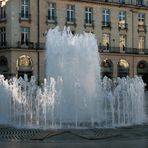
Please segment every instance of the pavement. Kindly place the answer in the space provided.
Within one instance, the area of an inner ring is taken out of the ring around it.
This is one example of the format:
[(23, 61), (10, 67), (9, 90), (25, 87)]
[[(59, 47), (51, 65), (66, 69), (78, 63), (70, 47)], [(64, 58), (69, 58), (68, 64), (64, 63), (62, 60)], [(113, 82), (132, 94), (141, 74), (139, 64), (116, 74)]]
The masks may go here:
[[(144, 123), (146, 124), (141, 125), (137, 125), (129, 127), (125, 127), (110, 129), (81, 129), (54, 130), (49, 130), (29, 129), (18, 129), (13, 127), (5, 126), (0, 125), (0, 148), (148, 148), (148, 122)], [(148, 101), (146, 101), (146, 109), (148, 115)], [(148, 92), (146, 92), (146, 100), (148, 100)]]
[(43, 131), (45, 130), (27, 129), (18, 129), (10, 127), (1, 127), (0, 130), (0, 148), (148, 148), (148, 125), (140, 125), (138, 126), (126, 127), (122, 128), (110, 129), (94, 129), (72, 130), (49, 130)]

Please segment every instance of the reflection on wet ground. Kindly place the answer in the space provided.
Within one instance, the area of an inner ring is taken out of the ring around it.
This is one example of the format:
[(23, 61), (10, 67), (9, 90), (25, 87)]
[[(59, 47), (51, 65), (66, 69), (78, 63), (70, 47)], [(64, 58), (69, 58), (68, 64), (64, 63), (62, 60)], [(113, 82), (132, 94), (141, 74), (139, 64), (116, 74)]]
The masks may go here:
[(148, 146), (148, 125), (144, 125), (140, 126), (136, 126), (113, 129), (98, 129), (76, 130), (49, 130), (43, 131), (45, 130), (23, 129), (18, 129), (10, 127), (1, 127), (0, 130), (0, 147), (5, 148), (11, 148), (15, 147), (15, 148), (19, 147), (24, 148), (32, 148), (36, 147), (37, 148), (41, 147), (44, 148), (49, 147), (54, 148), (79, 147), (83, 147), (87, 148), (100, 146), (106, 148), (106, 147), (113, 148), (117, 147), (120, 148), (126, 148), (124, 147), (131, 148), (147, 148)]

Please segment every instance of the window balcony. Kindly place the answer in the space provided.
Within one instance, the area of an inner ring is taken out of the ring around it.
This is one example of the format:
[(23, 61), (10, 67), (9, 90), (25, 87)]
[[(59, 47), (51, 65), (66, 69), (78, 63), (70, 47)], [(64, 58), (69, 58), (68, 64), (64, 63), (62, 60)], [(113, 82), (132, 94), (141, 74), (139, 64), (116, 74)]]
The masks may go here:
[(67, 18), (66, 16), (66, 18), (65, 22), (66, 20), (65, 24), (66, 26), (71, 25), (72, 25), (76, 27), (77, 23), (76, 25), (76, 19), (74, 18)]
[(138, 33), (142, 32), (146, 33), (147, 31), (147, 26), (143, 24), (142, 26), (142, 24), (138, 24), (138, 30), (137, 28)]
[(111, 22), (102, 22), (102, 29), (111, 29)]
[(142, 1), (141, 3), (141, 1), (137, 2), (136, 0), (126, 0), (124, 1), (120, 0), (122, 1), (116, 0), (95, 0), (99, 2), (97, 3), (105, 3), (111, 5), (111, 4), (114, 5), (119, 5), (120, 6), (125, 5), (123, 6), (132, 5), (138, 7), (146, 7), (148, 5), (146, 1)]
[(33, 42), (29, 42), (25, 41), (27, 42), (18, 41), (17, 46), (19, 48), (33, 49), (34, 47), (34, 43)]
[(46, 16), (46, 24), (53, 24), (57, 25), (57, 16)]
[[(107, 50), (103, 50), (106, 49), (102, 47), (104, 46), (98, 48), (98, 50), (99, 52), (104, 53), (114, 53), (127, 54), (140, 54), (140, 50), (136, 48), (132, 48), (124, 47), (124, 49), (121, 49), (121, 47), (109, 47), (109, 49)], [(147, 52), (148, 54), (148, 50), (147, 49), (144, 53), (145, 55), (146, 53), (147, 50)]]
[(122, 30), (126, 30), (127, 32), (128, 28), (128, 24), (126, 23), (120, 23), (119, 21), (118, 25), (118, 29), (119, 31)]
[(31, 14), (25, 13), (19, 13), (19, 22), (24, 21), (32, 22), (31, 21)]
[(38, 43), (35, 43), (34, 46), (35, 49), (44, 50), (45, 48), (45, 43), (44, 42), (40, 42), (38, 46)]
[(7, 42), (0, 42), (0, 49), (7, 48)]
[(0, 24), (2, 22), (6, 22), (6, 14), (2, 15), (0, 15)]
[(94, 27), (94, 20), (89, 20), (85, 19), (84, 22), (84, 28), (89, 27), (95, 28)]

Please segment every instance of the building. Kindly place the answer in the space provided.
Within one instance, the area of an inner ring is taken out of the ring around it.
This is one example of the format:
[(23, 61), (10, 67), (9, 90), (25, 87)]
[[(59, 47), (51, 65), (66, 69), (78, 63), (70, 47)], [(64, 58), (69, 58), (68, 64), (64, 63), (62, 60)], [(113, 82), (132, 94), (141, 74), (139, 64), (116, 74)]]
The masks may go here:
[(8, 78), (15, 75), (19, 77), (24, 75), (26, 72), (29, 76), (34, 75), (41, 81), (44, 78), (45, 46), (46, 33), (49, 28), (53, 28), (58, 25), (62, 30), (64, 26), (70, 26), (72, 33), (82, 33), (83, 31), (95, 33), (98, 43), (98, 50), (100, 53), (101, 58), (102, 74), (112, 78), (117, 76), (122, 77), (127, 75), (131, 77), (135, 75), (140, 75), (143, 77), (144, 81), (148, 83), (148, 35), (147, 31), (148, 17), (148, 0), (35, 0), (9, 0), (5, 7), (0, 7), (0, 73), (5, 75)]

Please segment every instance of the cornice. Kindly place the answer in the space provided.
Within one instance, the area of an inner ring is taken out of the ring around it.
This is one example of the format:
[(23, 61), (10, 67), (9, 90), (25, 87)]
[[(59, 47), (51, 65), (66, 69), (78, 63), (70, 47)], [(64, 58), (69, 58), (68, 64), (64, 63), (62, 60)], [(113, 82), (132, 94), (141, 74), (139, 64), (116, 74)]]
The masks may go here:
[(132, 4), (121, 4), (117, 2), (105, 2), (98, 0), (64, 0), (66, 1), (73, 2), (88, 3), (97, 4), (102, 5), (104, 5), (107, 6), (105, 5), (112, 6), (125, 8), (123, 7), (127, 8), (132, 9), (144, 10), (148, 10), (148, 7), (146, 6), (140, 6)]

